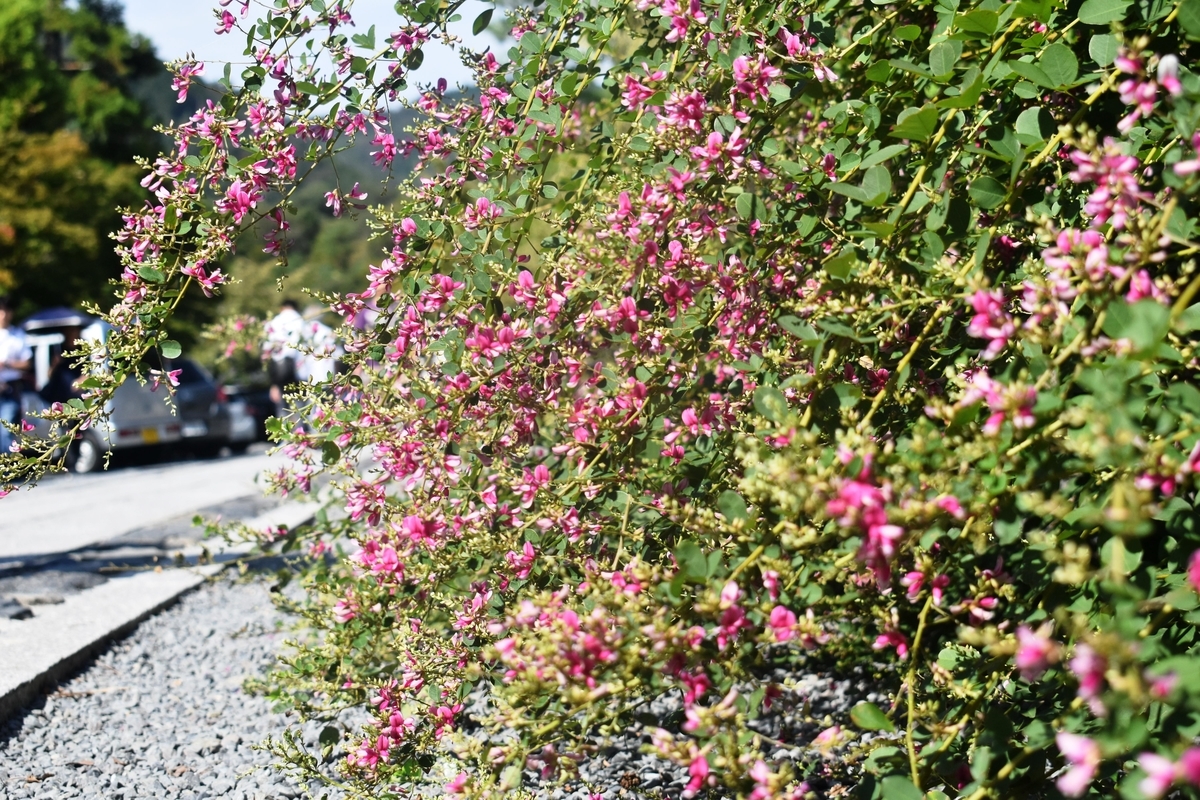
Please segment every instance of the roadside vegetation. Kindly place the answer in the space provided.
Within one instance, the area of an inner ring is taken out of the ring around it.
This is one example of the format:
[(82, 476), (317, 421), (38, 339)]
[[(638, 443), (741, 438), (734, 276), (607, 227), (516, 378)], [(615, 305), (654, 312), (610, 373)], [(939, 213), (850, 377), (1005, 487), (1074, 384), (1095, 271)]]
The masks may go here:
[[(285, 271), (305, 175), (355, 142), (365, 142), (381, 176), (411, 155), (413, 173), (384, 198), (338, 172), (319, 188), (332, 208), (360, 206), (382, 252), (325, 302), (346, 320), (347, 370), (295, 396), (307, 423), (275, 429), (295, 464), (274, 478), (280, 491), (302, 494), (327, 475), (340, 514), (278, 537), (317, 556), (304, 579), (310, 633), (271, 684), (275, 699), (328, 726), (316, 744), (284, 731), (271, 744), (297, 774), (363, 797), (392, 797), (439, 775), (440, 791), (456, 797), (518, 796), (576, 777), (580, 759), (631, 727), (655, 756), (687, 772), (682, 797), (804, 798), (853, 794), (868, 798), (1159, 797), (1200, 787), (1200, 655), (1196, 652), (1200, 605), (1200, 390), (1196, 386), (1200, 78), (1190, 70), (1200, 46), (1200, 1), (758, 2), (555, 0), (478, 17), (475, 29), (502, 24), (515, 44), (505, 53), (460, 51), (477, 76), (478, 94), (455, 97), (421, 72), (423, 43), (444, 33), (458, 4), (400, 3), (393, 32), (351, 29), (351, 2), (279, 0), (255, 23), (238, 1), (218, 10), (221, 28), (250, 38), (252, 63), (214, 106), (171, 128), (172, 150), (147, 166), (154, 200), (129, 214), (121, 238), (122, 298), (107, 317), (117, 329), (86, 399), (51, 413), (63, 436), (88, 419), (149, 348), (178, 353), (166, 326), (183, 295), (223, 293), (250, 228)], [(866, 673), (862, 700), (788, 751), (760, 723), (775, 707), (801, 708), (795, 682), (816, 664), (836, 674)], [(16, 484), (48, 466), (50, 446), (31, 442), (29, 455), (5, 457), (0, 477)], [(412, 84), (422, 93), (402, 123), (387, 108)], [(177, 62), (176, 88), (187, 91), (200, 65)]]

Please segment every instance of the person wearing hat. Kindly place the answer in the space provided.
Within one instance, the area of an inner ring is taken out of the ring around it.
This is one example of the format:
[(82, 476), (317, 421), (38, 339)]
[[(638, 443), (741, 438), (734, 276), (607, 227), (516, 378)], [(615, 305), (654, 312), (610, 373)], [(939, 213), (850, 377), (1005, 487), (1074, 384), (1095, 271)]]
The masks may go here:
[[(7, 298), (0, 297), (0, 421), (16, 425), (20, 418), (24, 374), (30, 367), (32, 352), (21, 330), (12, 324), (12, 308)], [(9, 452), (14, 440), (13, 435), (5, 425), (0, 425), (0, 452)]]

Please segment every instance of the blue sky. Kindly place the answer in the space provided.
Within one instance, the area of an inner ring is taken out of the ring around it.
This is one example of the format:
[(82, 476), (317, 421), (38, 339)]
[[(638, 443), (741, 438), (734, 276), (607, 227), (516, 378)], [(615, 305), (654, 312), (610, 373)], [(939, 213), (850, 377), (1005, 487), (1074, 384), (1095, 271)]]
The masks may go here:
[[(210, 80), (219, 75), (223, 68), (218, 62), (246, 63), (241, 51), (246, 39), (235, 31), (221, 37), (214, 33), (215, 21), (213, 10), (217, 5), (216, 0), (123, 0), (127, 28), (150, 38), (163, 61), (180, 58), (190, 51), (199, 59), (213, 65), (205, 71)], [(425, 48), (425, 59), (416, 79), (431, 83), (444, 76), (452, 86), (459, 82), (470, 82), (470, 74), (449, 50), (432, 45)], [(378, 35), (389, 33), (395, 28), (394, 0), (355, 0), (353, 8), (357, 31), (365, 32), (374, 23)], [(468, 0), (460, 12), (464, 18), (450, 29), (477, 50), (491, 44), (495, 50), (497, 40), (486, 32), (478, 37), (471, 37), (471, 25), (476, 16), (492, 4), (478, 0)], [(251, 16), (259, 4), (251, 5)], [(236, 3), (229, 7), (236, 12)], [(503, 17), (498, 12), (496, 22)]]

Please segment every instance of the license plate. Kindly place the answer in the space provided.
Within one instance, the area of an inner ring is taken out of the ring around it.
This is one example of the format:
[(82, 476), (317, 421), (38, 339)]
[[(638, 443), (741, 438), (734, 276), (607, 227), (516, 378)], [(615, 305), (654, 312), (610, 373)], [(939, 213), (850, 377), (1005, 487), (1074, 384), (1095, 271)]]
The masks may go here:
[(208, 431), (206, 423), (202, 421), (192, 422), (184, 423), (181, 430), (181, 436), (189, 438), (198, 437), (207, 435)]
[(147, 444), (154, 444), (159, 442), (160, 436), (158, 429), (152, 427), (150, 428), (145, 428), (141, 430), (142, 441)]

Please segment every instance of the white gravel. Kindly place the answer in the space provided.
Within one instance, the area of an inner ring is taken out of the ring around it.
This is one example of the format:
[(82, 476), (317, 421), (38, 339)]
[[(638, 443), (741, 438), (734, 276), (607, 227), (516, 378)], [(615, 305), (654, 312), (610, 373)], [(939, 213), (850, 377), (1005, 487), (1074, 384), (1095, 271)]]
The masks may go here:
[(268, 669), (285, 637), (281, 614), (273, 607), (264, 581), (240, 583), (225, 579), (185, 596), (180, 603), (142, 624), (130, 637), (114, 645), (85, 670), (37, 703), (0, 726), (0, 792), (6, 800), (33, 798), (167, 798), (242, 800), (299, 797), (302, 791), (268, 766), (272, 757), (253, 747), (286, 726), (286, 716), (272, 712), (268, 700), (243, 693), (242, 682)]
[[(38, 703), (0, 725), (0, 796), (5, 800), (35, 798), (171, 798), (237, 800), (293, 798), (306, 794), (286, 776), (270, 767), (273, 757), (254, 747), (287, 728), (290, 719), (272, 711), (268, 700), (242, 691), (246, 678), (262, 675), (272, 664), (287, 634), (284, 617), (272, 604), (265, 579), (241, 582), (225, 578), (184, 597), (177, 605), (143, 623), (130, 637), (114, 645), (85, 670)], [(525, 788), (543, 800), (587, 800), (595, 791), (606, 800), (650, 800), (678, 796), (688, 779), (686, 769), (641, 752), (652, 726), (676, 728), (682, 718), (680, 698), (670, 694), (653, 702), (644, 721), (622, 734), (593, 742), (590, 754), (579, 762), (578, 777), (561, 786), (541, 781), (535, 769), (525, 770)], [(814, 763), (805, 746), (821, 728), (821, 717), (842, 717), (859, 698), (870, 695), (866, 676), (801, 673), (776, 673), (774, 679), (789, 688), (753, 726), (778, 744), (771, 761), (793, 763), (821, 796), (828, 787), (826, 766)], [(458, 770), (455, 764), (439, 764), (421, 796), (439, 796), (444, 779)], [(320, 725), (306, 724), (303, 739), (313, 745)], [(314, 786), (317, 796), (340, 800), (340, 791)], [(362, 714), (347, 713), (343, 727), (357, 728), (348, 723)], [(718, 786), (707, 794), (712, 798), (727, 796)]]

